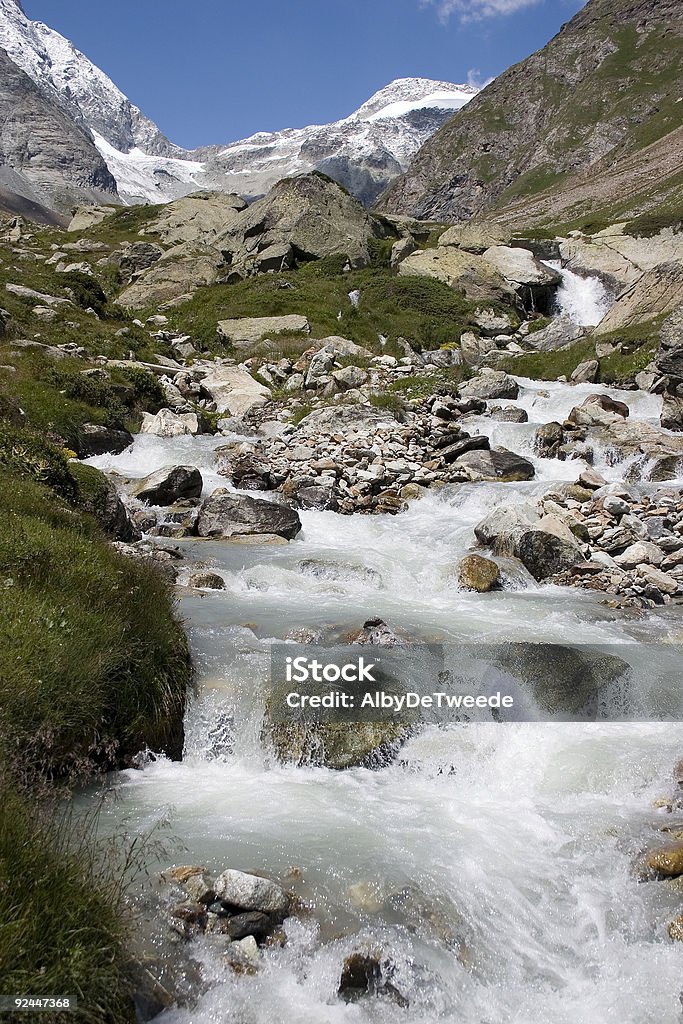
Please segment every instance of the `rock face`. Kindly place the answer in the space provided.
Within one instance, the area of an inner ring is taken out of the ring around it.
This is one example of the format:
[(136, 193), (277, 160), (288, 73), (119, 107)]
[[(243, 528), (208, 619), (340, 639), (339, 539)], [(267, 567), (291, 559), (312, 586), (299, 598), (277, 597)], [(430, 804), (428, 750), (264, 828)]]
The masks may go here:
[(140, 500), (151, 505), (169, 506), (179, 499), (200, 497), (203, 484), (200, 472), (196, 468), (188, 466), (177, 466), (161, 469), (138, 481), (132, 486), (132, 494)]
[(72, 120), (62, 107), (45, 93), (10, 59), (5, 50), (0, 50), (0, 186), (20, 197), (63, 215), (68, 214), (73, 206), (87, 201), (95, 203), (118, 200), (116, 183), (86, 129)]
[[(679, 57), (683, 30), (683, 13), (679, 0), (591, 0), (543, 49), (504, 72), (423, 146), (405, 175), (389, 187), (378, 206), (387, 212), (445, 221), (463, 221), (495, 207), (520, 223), (560, 221), (564, 209), (576, 217), (578, 211), (621, 201), (639, 212), (657, 205), (664, 194), (675, 195), (675, 176), (680, 168), (680, 122), (676, 106), (683, 84)], [(647, 171), (639, 158), (646, 146)], [(623, 116), (627, 107), (633, 116)]]
[(165, 245), (175, 246), (187, 243), (209, 245), (226, 232), (235, 222), (239, 213), (246, 209), (247, 204), (239, 195), (207, 191), (187, 196), (170, 203), (161, 210), (158, 216), (145, 226), (144, 233), (160, 238)]
[(221, 260), (219, 254), (203, 250), (178, 247), (166, 252), (164, 256), (146, 271), (132, 284), (118, 296), (117, 303), (126, 309), (143, 309), (177, 301), (182, 297), (189, 298), (197, 288), (214, 284), (218, 279)]
[(595, 334), (599, 336), (618, 330), (623, 330), (646, 323), (663, 314), (670, 314), (683, 304), (683, 262), (661, 264), (643, 275), (639, 280), (620, 296), (615, 305), (595, 329)]
[(198, 536), (225, 539), (264, 535), (277, 536), (291, 540), (301, 531), (301, 522), (297, 513), (286, 506), (245, 496), (225, 493), (216, 493), (206, 500), (201, 508), (197, 525)]

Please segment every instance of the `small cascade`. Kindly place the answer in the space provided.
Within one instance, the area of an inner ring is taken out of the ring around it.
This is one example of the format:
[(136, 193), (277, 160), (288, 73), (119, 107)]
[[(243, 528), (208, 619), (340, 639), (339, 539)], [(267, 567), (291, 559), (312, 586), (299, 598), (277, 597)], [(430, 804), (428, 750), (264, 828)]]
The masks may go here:
[(556, 299), (557, 312), (568, 317), (580, 326), (589, 327), (596, 326), (608, 312), (612, 303), (608, 290), (599, 277), (584, 277), (562, 266), (561, 261), (543, 261), (545, 265), (559, 272), (562, 277), (562, 282), (557, 292)]

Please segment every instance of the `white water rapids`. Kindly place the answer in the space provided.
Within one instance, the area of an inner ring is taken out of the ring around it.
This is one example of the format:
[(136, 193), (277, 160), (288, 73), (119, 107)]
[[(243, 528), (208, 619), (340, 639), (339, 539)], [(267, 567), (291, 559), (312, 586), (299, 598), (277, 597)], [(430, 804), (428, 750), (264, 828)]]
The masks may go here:
[[(469, 429), (486, 432), (496, 444), (534, 458), (538, 478), (530, 483), (460, 486), (426, 497), (395, 518), (303, 512), (303, 533), (286, 546), (244, 546), (211, 542), (180, 541), (192, 561), (207, 562), (226, 579), (226, 591), (186, 595), (181, 602), (199, 672), (201, 691), (188, 714), (185, 761), (159, 761), (121, 774), (116, 785), (117, 799), (104, 813), (114, 828), (124, 820), (137, 831), (167, 817), (174, 836), (166, 861), (261, 871), (284, 880), (291, 865), (304, 873), (299, 893), (315, 907), (310, 919), (287, 921), (287, 946), (267, 951), (257, 977), (238, 977), (221, 964), (207, 939), (194, 942), (212, 985), (192, 1009), (166, 1010), (161, 1024), (437, 1024), (676, 1024), (680, 1019), (683, 947), (667, 941), (665, 924), (681, 911), (679, 898), (663, 884), (638, 884), (631, 869), (640, 850), (656, 841), (668, 817), (651, 803), (671, 790), (671, 769), (681, 754), (683, 730), (674, 724), (525, 724), (429, 727), (405, 745), (396, 764), (377, 772), (281, 767), (260, 739), (269, 642), (293, 628), (323, 624), (357, 627), (371, 615), (418, 636), (456, 640), (501, 638), (629, 645), (637, 662), (640, 643), (678, 636), (681, 623), (665, 608), (644, 618), (618, 616), (585, 592), (540, 586), (520, 575), (517, 588), (481, 596), (459, 591), (449, 572), (474, 543), (472, 528), (491, 507), (542, 494), (551, 480), (575, 480), (584, 463), (536, 459), (531, 450), (535, 423), (561, 419), (590, 393), (609, 389), (523, 381), (518, 404), (529, 411), (530, 424), (475, 422)], [(209, 491), (226, 480), (212, 475), (212, 451), (224, 438), (160, 439), (144, 435), (123, 455), (90, 460), (103, 468), (139, 476), (166, 464), (195, 464), (203, 470)], [(377, 996), (347, 1005), (336, 995), (343, 957), (364, 945), (383, 951), (397, 966), (393, 983), (410, 1000), (407, 1009)], [(661, 399), (638, 392), (609, 392), (629, 404), (633, 418), (655, 421)], [(615, 482), (625, 470), (606, 459), (594, 467)], [(370, 885), (378, 900), (358, 906), (357, 883)]]

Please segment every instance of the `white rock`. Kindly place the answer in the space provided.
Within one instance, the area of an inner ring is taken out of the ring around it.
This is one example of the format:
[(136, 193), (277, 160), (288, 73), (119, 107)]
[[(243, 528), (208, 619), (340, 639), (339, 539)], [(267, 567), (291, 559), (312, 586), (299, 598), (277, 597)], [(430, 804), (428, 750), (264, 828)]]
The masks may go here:
[(144, 413), (140, 433), (153, 434), (162, 437), (171, 437), (190, 434), (195, 435), (200, 433), (198, 418), (195, 413), (176, 413), (167, 408), (161, 410), (155, 415)]
[(289, 899), (285, 891), (276, 883), (268, 879), (235, 870), (227, 870), (217, 877), (214, 887), (217, 897), (222, 900), (243, 910), (255, 910), (267, 913), (279, 914), (286, 913), (289, 903)]

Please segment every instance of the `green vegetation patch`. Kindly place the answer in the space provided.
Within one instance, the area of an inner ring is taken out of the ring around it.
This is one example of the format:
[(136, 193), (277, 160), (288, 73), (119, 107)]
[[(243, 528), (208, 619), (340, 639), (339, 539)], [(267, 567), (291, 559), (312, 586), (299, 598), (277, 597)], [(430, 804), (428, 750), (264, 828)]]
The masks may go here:
[(44, 774), (48, 779), (117, 764), (146, 745), (179, 754), (182, 717), (191, 670), (185, 633), (174, 618), (170, 588), (161, 575), (145, 563), (118, 553), (101, 535), (91, 519), (61, 501), (42, 484), (4, 471), (0, 473), (0, 756), (22, 779)]

